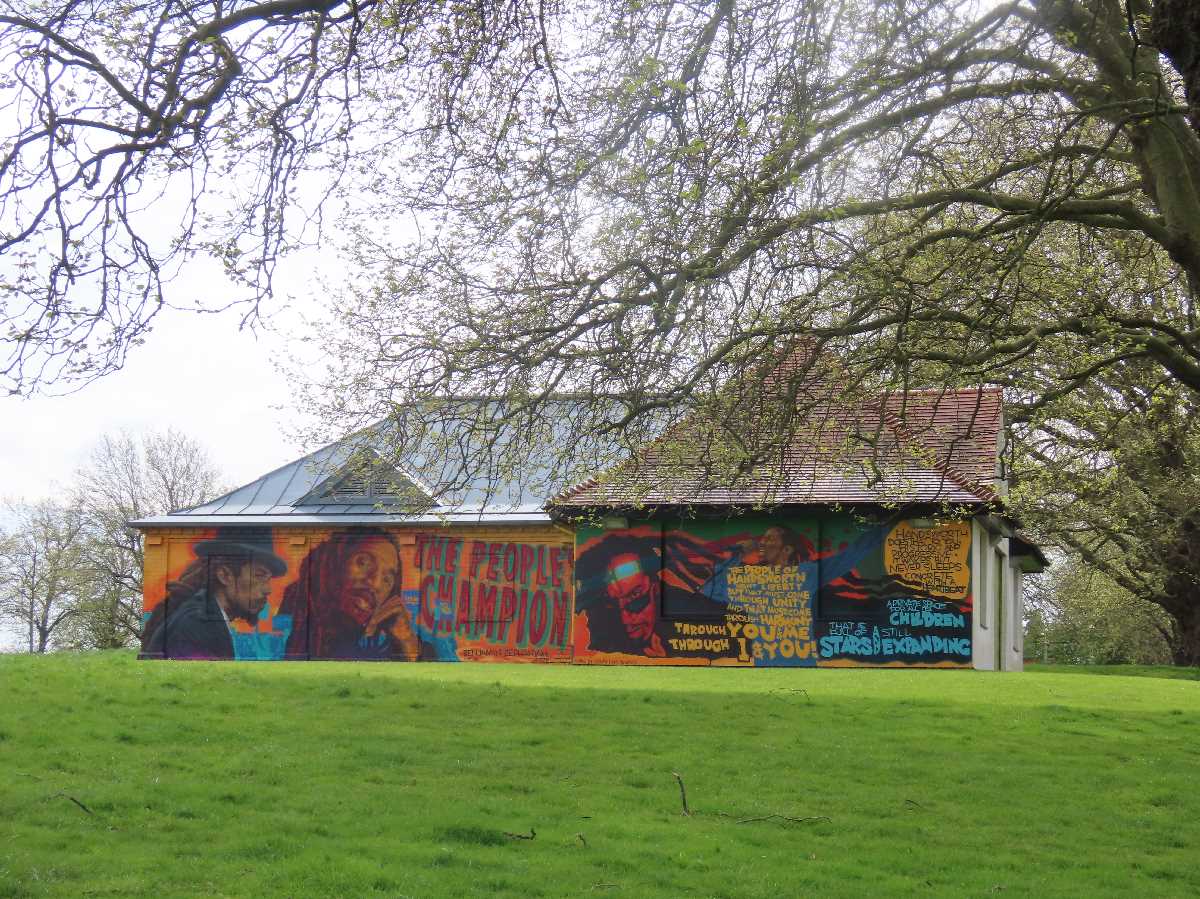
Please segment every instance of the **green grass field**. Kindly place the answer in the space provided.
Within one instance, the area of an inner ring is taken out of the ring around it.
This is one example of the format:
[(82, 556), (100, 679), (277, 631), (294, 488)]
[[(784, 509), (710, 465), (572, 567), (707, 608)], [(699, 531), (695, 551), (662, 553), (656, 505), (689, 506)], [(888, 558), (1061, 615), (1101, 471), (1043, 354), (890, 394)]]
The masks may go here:
[[(971, 672), (632, 669), (502, 665), (137, 662), (130, 654), (0, 658), (0, 896), (476, 896), (614, 897), (971, 896), (1195, 896), (1200, 888), (1200, 683), (1187, 680), (1038, 673), (999, 675)], [(684, 817), (674, 771), (682, 776), (692, 814)]]
[(1200, 668), (1190, 667), (1174, 667), (1143, 665), (1098, 665), (1086, 666), (1059, 664), (1044, 665), (1040, 664), (1031, 664), (1026, 669), (1031, 672), (1094, 675), (1110, 675), (1130, 677), (1146, 677), (1200, 680)]

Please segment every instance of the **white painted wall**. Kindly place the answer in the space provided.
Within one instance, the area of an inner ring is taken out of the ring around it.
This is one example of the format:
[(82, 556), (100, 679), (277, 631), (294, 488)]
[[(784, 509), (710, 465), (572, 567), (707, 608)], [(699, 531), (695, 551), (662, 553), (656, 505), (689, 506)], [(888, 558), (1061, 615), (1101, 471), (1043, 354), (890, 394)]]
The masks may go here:
[(991, 569), (991, 536), (979, 519), (973, 519), (972, 524), (971, 571), (974, 608), (972, 631), (972, 655), (973, 667), (979, 670), (994, 670), (996, 666), (995, 621), (994, 603), (991, 598), (995, 589)]
[(1004, 671), (1024, 671), (1024, 658), (1023, 597), (1024, 593), (1023, 578), (1024, 574), (1019, 566), (1009, 563), (1009, 581), (1010, 586), (1008, 601), (1011, 612), (1007, 617), (1008, 624), (1004, 652)]
[(1022, 573), (1011, 563), (1008, 538), (1000, 533), (989, 531), (980, 518), (972, 521), (971, 572), (975, 614), (973, 618), (973, 667), (979, 670), (1023, 671), (1023, 624), (1020, 598), (1023, 590)]

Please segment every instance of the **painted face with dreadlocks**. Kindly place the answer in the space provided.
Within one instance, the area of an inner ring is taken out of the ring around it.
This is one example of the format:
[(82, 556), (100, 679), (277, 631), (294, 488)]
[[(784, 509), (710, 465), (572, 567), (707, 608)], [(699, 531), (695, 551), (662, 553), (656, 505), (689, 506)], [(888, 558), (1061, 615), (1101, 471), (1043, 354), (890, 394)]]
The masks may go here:
[(379, 606), (391, 597), (397, 586), (399, 567), (398, 554), (392, 542), (383, 537), (370, 536), (355, 543), (342, 571), (338, 601), (343, 611), (360, 624), (365, 624)]

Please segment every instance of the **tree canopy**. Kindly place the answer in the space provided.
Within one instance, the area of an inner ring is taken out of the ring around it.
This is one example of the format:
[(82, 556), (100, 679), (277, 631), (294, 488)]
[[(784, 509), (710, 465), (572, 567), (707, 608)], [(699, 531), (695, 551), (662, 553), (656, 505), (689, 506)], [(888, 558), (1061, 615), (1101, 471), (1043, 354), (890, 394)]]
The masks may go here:
[[(108, 0), (6, 0), (0, 7), (0, 102), (5, 112), (0, 149), (0, 341), (0, 389), (16, 394), (86, 382), (121, 367), (128, 350), (143, 340), (163, 305), (216, 309), (243, 302), (249, 316), (270, 292), (279, 260), (319, 237), (322, 211), (347, 173), (357, 147), (421, 128), (378, 104), (378, 91), (400, 81), (452, 82), (490, 64), (491, 47), (542, 41), (536, 7), (518, 3), (475, 6), (356, 0), (234, 0), (179, 0), (113, 3)], [(164, 291), (182, 265), (199, 256), (220, 264), (231, 283), (219, 293), (186, 298), (178, 284)]]
[[(1031, 242), (1066, 231), (1134, 236), (1193, 292), (1200, 274), (1200, 163), (1196, 10), (1184, 0), (1021, 0), (1005, 3), (826, 0), (777, 4), (557, 4), (528, 0), (420, 6), (385, 0), (131, 3), (61, 0), (55, 3), (9, 2), (0, 19), (0, 50), (12, 75), (3, 86), (11, 133), (0, 162), (8, 390), (91, 377), (117, 367), (168, 298), (161, 286), (174, 267), (198, 253), (218, 259), (252, 302), (269, 292), (274, 265), (315, 233), (333, 191), (343, 188), (359, 261), (422, 327), (382, 325), (387, 376), (411, 393), (530, 385), (637, 395), (630, 386), (655, 382), (684, 401), (773, 341), (799, 331), (840, 339), (934, 325), (985, 335), (966, 359), (1013, 357), (1048, 335), (1114, 333), (1194, 390), (1200, 383), (1193, 322), (1144, 310), (1066, 309), (1042, 320), (1005, 319), (996, 312), (1015, 278), (1009, 263)], [(984, 256), (987, 275), (968, 296), (938, 278), (937, 250)], [(420, 223), (419, 236), (379, 227), (406, 218)]]
[[(1113, 1), (1007, 3), (983, 11), (968, 3), (832, 2), (796, 4), (639, 4), (635, 9), (591, 10), (587, 43), (563, 50), (554, 73), (523, 83), (524, 94), (478, 88), (453, 125), (402, 153), (389, 146), (364, 182), (367, 199), (353, 210), (348, 250), (365, 278), (341, 307), (346, 327), (336, 402), (346, 408), (345, 383), (366, 385), (360, 404), (376, 414), (391, 400), (462, 394), (582, 392), (624, 398), (623, 426), (667, 408), (690, 412), (738, 373), (802, 334), (902, 373), (925, 361), (953, 368), (960, 379), (979, 379), (1035, 356), (1087, 361), (1060, 373), (1065, 384), (1133, 355), (1146, 359), (1191, 391), (1200, 388), (1194, 294), (1200, 271), (1200, 141), (1190, 122), (1184, 78), (1153, 45), (1172, 4), (1126, 6)], [(1133, 258), (1153, 275), (1125, 291), (1111, 274)], [(1089, 264), (1079, 272), (1054, 263), (1062, 245), (1083, 246)], [(421, 222), (416, 238), (388, 225), (406, 216)]]
[[(1127, 491), (1139, 471), (1160, 464), (1157, 445), (1134, 439), (1175, 428), (1155, 410), (1193, 407), (1200, 385), (1200, 10), (1190, 0), (832, 0), (608, 4), (517, 0), (441, 5), (394, 0), (129, 3), (9, 2), (0, 22), (10, 136), (0, 160), (7, 357), (0, 367), (10, 392), (97, 375), (117, 366), (163, 302), (170, 268), (200, 253), (219, 259), (252, 304), (270, 292), (272, 268), (307, 239), (338, 236), (354, 275), (332, 298), (333, 316), (312, 337), (334, 360), (309, 399), (325, 409), (333, 432), (386, 415), (402, 420), (397, 435), (428, 433), (430, 416), (461, 414), (447, 398), (504, 397), (478, 428), (481, 445), (513, 448), (522, 433), (555, 433), (566, 447), (633, 446), (687, 416), (708, 419), (752, 466), (804, 421), (803, 407), (773, 417), (767, 429), (730, 401), (729, 385), (760, 378), (763, 364), (802, 342), (837, 355), (846, 386), (902, 391), (910, 385), (1000, 383), (1018, 399), (1036, 470), (1113, 475), (1130, 503), (1158, 502), (1159, 522), (1177, 511), (1167, 490)], [(1129, 560), (1187, 558), (1181, 595), (1199, 609), (1194, 510), (1140, 548), (1084, 510), (1068, 525), (1042, 508), (1064, 546), (1076, 525), (1120, 549)], [(590, 401), (567, 425), (553, 421), (564, 393)], [(1051, 433), (1078, 455), (1039, 458)], [(1143, 586), (1163, 605), (1167, 583), (1153, 573)], [(152, 227), (168, 211), (180, 227)]]

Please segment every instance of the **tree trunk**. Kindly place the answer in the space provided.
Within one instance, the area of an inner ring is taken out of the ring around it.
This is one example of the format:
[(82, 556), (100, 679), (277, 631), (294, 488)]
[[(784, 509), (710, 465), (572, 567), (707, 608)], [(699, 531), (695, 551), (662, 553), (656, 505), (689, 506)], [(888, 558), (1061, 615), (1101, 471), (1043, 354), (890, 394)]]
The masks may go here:
[(1159, 49), (1171, 62), (1183, 79), (1190, 112), (1189, 121), (1193, 128), (1200, 132), (1200, 6), (1193, 0), (1156, 0), (1153, 9), (1151, 34)]
[(1168, 609), (1174, 619), (1175, 625), (1175, 632), (1171, 648), (1173, 664), (1177, 666), (1200, 667), (1200, 590), (1193, 592), (1191, 603), (1186, 604), (1174, 603)]
[(1184, 521), (1182, 538), (1171, 561), (1174, 571), (1166, 580), (1164, 595), (1156, 601), (1174, 620), (1174, 637), (1171, 648), (1174, 664), (1180, 666), (1200, 666), (1200, 569), (1200, 542), (1195, 525), (1190, 518)]

